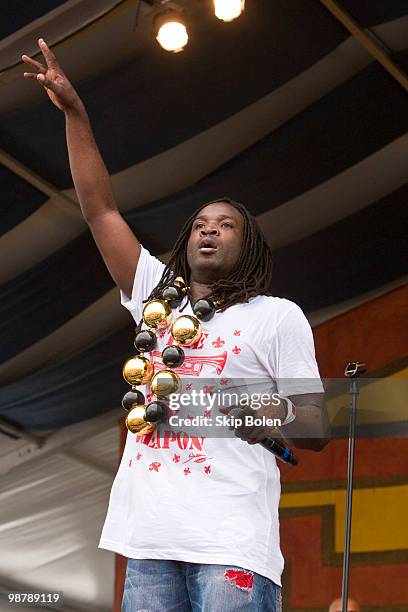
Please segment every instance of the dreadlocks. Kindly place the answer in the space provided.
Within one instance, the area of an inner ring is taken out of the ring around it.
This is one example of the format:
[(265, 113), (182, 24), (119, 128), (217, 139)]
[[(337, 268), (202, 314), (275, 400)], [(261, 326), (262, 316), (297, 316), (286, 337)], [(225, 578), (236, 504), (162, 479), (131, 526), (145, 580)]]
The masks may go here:
[(227, 197), (222, 197), (202, 205), (185, 223), (174, 246), (170, 257), (159, 282), (152, 292), (148, 299), (160, 299), (161, 291), (179, 275), (189, 284), (191, 272), (187, 262), (187, 245), (194, 220), (202, 209), (211, 204), (219, 202), (227, 202), (238, 210), (244, 218), (244, 232), (240, 255), (236, 266), (227, 278), (217, 280), (210, 285), (211, 293), (208, 298), (220, 300), (221, 304), (218, 310), (222, 311), (235, 304), (246, 302), (251, 298), (261, 294), (268, 295), (271, 281), (273, 261), (272, 254), (254, 218), (244, 205)]

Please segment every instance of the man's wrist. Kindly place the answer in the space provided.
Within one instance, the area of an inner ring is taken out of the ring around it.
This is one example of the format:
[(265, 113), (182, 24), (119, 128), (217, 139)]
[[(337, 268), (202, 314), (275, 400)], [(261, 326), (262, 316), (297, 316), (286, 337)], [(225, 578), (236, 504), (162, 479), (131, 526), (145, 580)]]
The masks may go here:
[(84, 105), (80, 98), (72, 105), (62, 110), (63, 111), (67, 120), (73, 118), (82, 118), (87, 119), (87, 113)]
[(296, 409), (293, 403), (290, 399), (285, 397), (281, 397), (281, 403), (284, 407), (284, 414), (281, 420), (281, 426), (287, 425), (294, 421), (296, 417)]
[(279, 403), (276, 408), (277, 410), (276, 418), (278, 418), (282, 425), (283, 423), (286, 418), (287, 414), (287, 410), (286, 403), (284, 398), (281, 398)]

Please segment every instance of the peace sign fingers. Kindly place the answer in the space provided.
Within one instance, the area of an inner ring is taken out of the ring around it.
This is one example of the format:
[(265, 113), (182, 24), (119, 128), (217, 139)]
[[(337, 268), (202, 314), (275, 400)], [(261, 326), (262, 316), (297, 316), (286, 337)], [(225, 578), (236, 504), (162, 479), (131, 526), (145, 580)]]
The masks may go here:
[(28, 79), (36, 80), (45, 90), (52, 103), (58, 108), (64, 112), (72, 108), (81, 106), (81, 102), (77, 93), (59, 65), (54, 53), (50, 50), (44, 39), (40, 38), (38, 44), (45, 60), (45, 64), (31, 58), (27, 54), (22, 55), (22, 61), (30, 66), (36, 72), (25, 72), (24, 77)]
[(46, 74), (47, 68), (41, 63), (35, 60), (24, 54), (21, 58), (25, 63), (31, 66), (36, 69), (38, 73)]
[(49, 48), (44, 39), (40, 38), (38, 41), (39, 46), (46, 62), (48, 68), (54, 70), (61, 70), (54, 54)]

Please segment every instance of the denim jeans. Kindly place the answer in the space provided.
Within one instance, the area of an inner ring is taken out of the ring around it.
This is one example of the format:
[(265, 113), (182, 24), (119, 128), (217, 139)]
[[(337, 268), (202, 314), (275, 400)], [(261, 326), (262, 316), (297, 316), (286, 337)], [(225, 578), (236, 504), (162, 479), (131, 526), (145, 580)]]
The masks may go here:
[(204, 564), (167, 560), (146, 560), (128, 559), (125, 587), (122, 603), (122, 612), (282, 612), (281, 588), (267, 578), (239, 567), (210, 564)]

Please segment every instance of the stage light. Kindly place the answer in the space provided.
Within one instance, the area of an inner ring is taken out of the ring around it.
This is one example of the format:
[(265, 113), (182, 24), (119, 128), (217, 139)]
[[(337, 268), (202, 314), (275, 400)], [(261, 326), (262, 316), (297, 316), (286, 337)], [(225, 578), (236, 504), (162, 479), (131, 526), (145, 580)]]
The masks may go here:
[(155, 27), (156, 39), (164, 50), (176, 53), (182, 51), (188, 41), (188, 35), (186, 25), (180, 11), (172, 10), (168, 10), (158, 14), (155, 19)]
[(228, 22), (233, 20), (239, 17), (244, 10), (245, 0), (214, 0), (214, 5), (215, 13), (216, 17), (223, 21)]

